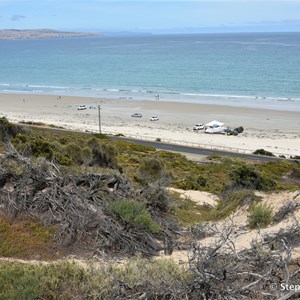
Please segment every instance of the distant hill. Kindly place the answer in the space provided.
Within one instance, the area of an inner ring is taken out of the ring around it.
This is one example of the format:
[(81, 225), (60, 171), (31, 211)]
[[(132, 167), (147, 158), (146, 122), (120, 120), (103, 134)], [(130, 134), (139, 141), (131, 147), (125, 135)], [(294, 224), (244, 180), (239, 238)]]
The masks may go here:
[(45, 29), (32, 30), (30, 29), (26, 30), (8, 29), (2, 29), (4, 30), (0, 30), (0, 40), (6, 40), (27, 39), (38, 39), (59, 38), (84, 37), (95, 36), (99, 36), (100, 34), (99, 33), (83, 32), (68, 32)]

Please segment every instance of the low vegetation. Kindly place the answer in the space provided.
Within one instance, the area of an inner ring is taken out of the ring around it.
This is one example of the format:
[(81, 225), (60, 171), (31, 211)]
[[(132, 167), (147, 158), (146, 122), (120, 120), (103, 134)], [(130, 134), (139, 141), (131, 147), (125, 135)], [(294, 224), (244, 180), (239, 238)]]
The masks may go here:
[(26, 121), (20, 121), (19, 123), (21, 124), (33, 126), (37, 126), (46, 127), (55, 128), (64, 129), (64, 127), (55, 125), (53, 124), (46, 124), (42, 122)]
[(275, 157), (275, 156), (272, 152), (262, 149), (258, 149), (254, 151), (253, 154), (260, 155)]
[[(242, 258), (234, 252), (227, 253), (225, 258), (220, 247), (231, 241), (229, 237), (232, 232), (225, 229), (220, 234), (220, 242), (214, 246), (200, 248), (191, 240), (197, 224), (225, 219), (242, 206), (249, 206), (249, 228), (261, 228), (283, 218), (296, 207), (291, 204), (279, 215), (273, 215), (271, 208), (261, 203), (256, 191), (299, 190), (300, 165), (284, 160), (267, 163), (260, 163), (225, 157), (213, 156), (200, 163), (195, 163), (180, 154), (163, 151), (121, 140), (113, 140), (105, 135), (70, 132), (38, 126), (34, 127), (15, 125), (2, 118), (0, 122), (0, 256), (50, 260), (71, 254), (83, 257), (103, 256), (108, 257), (136, 257), (118, 267), (110, 262), (98, 267), (89, 265), (85, 268), (69, 263), (30, 266), (5, 262), (0, 262), (0, 299), (71, 299), (76, 298), (105, 299), (241, 299), (250, 296), (256, 300), (257, 290), (266, 291), (267, 278), (275, 279), (282, 275), (278, 266), (288, 267), (288, 262), (281, 259), (282, 245), (275, 257), (264, 248), (262, 252), (254, 245)], [(187, 198), (183, 199), (165, 189), (169, 187), (210, 192), (219, 196), (220, 200), (216, 206), (199, 205)], [(162, 253), (171, 254), (174, 249), (187, 249), (192, 244), (188, 269), (167, 261), (144, 260)], [(239, 266), (240, 277), (233, 266)], [(207, 234), (199, 229), (199, 236)], [(245, 257), (258, 263), (253, 265)], [(277, 244), (284, 240), (285, 232)], [(17, 277), (19, 286), (15, 289)], [(285, 250), (291, 251), (286, 245)]]
[(88, 264), (86, 268), (81, 267), (73, 262), (63, 262), (54, 264), (40, 265), (28, 265), (20, 263), (0, 262), (0, 299), (12, 300), (19, 299), (100, 299), (123, 299), (131, 295), (131, 299), (137, 299), (146, 292), (148, 298), (158, 299), (168, 294), (178, 295), (183, 294), (183, 288), (191, 276), (191, 273), (183, 267), (176, 264), (171, 261), (155, 261), (153, 262), (143, 259), (139, 256), (129, 260), (120, 266), (113, 263), (107, 263), (99, 265)]
[(174, 215), (178, 220), (182, 226), (190, 227), (200, 223), (206, 220), (208, 220), (208, 216), (211, 210), (211, 208), (206, 206), (200, 205), (197, 204), (188, 197), (184, 197), (186, 198), (184, 199), (181, 198), (178, 193), (172, 193), (173, 199), (173, 206), (171, 210)]
[(233, 213), (239, 208), (243, 206), (247, 206), (260, 201), (260, 197), (256, 196), (253, 190), (236, 190), (224, 193), (222, 199), (215, 208), (209, 211), (210, 212), (206, 214), (206, 220), (218, 220), (223, 219), (230, 216)]
[[(262, 299), (262, 294), (268, 294), (269, 299), (297, 299), (298, 291), (275, 288), (270, 289), (270, 285), (299, 281), (300, 277), (298, 262), (291, 262), (291, 254), (292, 244), (286, 244), (286, 233), (280, 236), (280, 242), (268, 236), (264, 238), (271, 241), (269, 245), (262, 245), (253, 240), (251, 248), (237, 253), (232, 237), (234, 233), (232, 226), (224, 226), (221, 231), (215, 230), (216, 243), (208, 247), (195, 244), (190, 250), (189, 265), (179, 265), (169, 260), (164, 259), (151, 261), (143, 259), (139, 256), (129, 259), (121, 265), (110, 262), (97, 264), (89, 263), (84, 267), (72, 262), (67, 261), (53, 264), (27, 264), (12, 262), (0, 262), (0, 298), (9, 300), (16, 299), (169, 299), (252, 299)], [(299, 241), (299, 230), (297, 226), (291, 230)], [(272, 244), (272, 251), (268, 246)]]
[(132, 200), (120, 200), (112, 202), (110, 209), (115, 216), (120, 219), (127, 224), (140, 227), (150, 233), (156, 233), (160, 231), (160, 226), (154, 223), (150, 214), (142, 203)]
[(249, 217), (248, 219), (250, 228), (263, 228), (267, 226), (272, 223), (273, 217), (273, 212), (270, 206), (267, 205), (262, 203), (258, 203), (258, 204), (252, 206), (249, 210)]
[[(211, 156), (208, 161), (202, 164), (196, 164), (190, 161), (180, 154), (163, 151), (157, 151), (152, 147), (144, 146), (121, 140), (114, 141), (102, 134), (87, 134), (59, 131), (51, 131), (43, 127), (41, 128), (24, 129), (20, 126), (14, 125), (2, 119), (2, 127), (3, 135), (8, 136), (16, 150), (24, 156), (37, 159), (42, 157), (69, 169), (79, 172), (91, 172), (107, 170), (116, 170), (129, 179), (133, 185), (147, 189), (151, 189), (153, 185), (170, 186), (186, 190), (196, 190), (212, 192), (220, 196), (239, 190), (257, 190), (268, 191), (297, 189), (299, 184), (297, 175), (300, 171), (300, 166), (283, 160), (277, 162), (263, 163), (247, 162), (240, 160), (217, 156)], [(190, 207), (186, 209), (178, 206), (175, 201), (165, 200), (169, 197), (158, 192), (159, 197), (149, 196), (144, 192), (144, 198), (150, 203), (156, 207), (175, 215), (182, 224), (188, 224), (188, 220), (191, 220), (190, 224), (204, 220), (225, 217), (236, 208), (235, 201), (225, 199), (213, 212), (207, 207)]]
[(230, 174), (231, 180), (229, 188), (241, 188), (257, 190), (261, 190), (265, 191), (274, 190), (276, 186), (276, 181), (269, 176), (267, 176), (264, 174), (259, 172), (256, 168), (252, 166), (248, 166), (244, 164), (241, 164), (236, 166)]
[(39, 221), (32, 218), (23, 216), (23, 217), (16, 219), (10, 219), (6, 216), (0, 214), (0, 256), (5, 257), (16, 257), (30, 259), (52, 259), (60, 257), (63, 254), (60, 248), (53, 245), (56, 229), (54, 226), (45, 226)]

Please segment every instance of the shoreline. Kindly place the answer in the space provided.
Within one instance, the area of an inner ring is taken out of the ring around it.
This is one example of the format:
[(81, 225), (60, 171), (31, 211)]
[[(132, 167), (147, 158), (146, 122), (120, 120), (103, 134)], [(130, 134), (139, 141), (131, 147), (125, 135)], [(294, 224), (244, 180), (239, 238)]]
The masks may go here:
[[(242, 95), (213, 94), (180, 92), (173, 92), (143, 91), (120, 89), (89, 89), (89, 92), (76, 90), (76, 92), (64, 91), (68, 87), (58, 87), (50, 86), (47, 88), (51, 88), (54, 90), (44, 91), (40, 89), (48, 86), (30, 85), (24, 85), (24, 87), (29, 87), (37, 89), (28, 91), (24, 90), (20, 91), (14, 90), (0, 90), (0, 94), (7, 95), (22, 95), (51, 96), (58, 96), (79, 98), (102, 99), (134, 101), (151, 101), (156, 100), (156, 95), (160, 94), (160, 102), (185, 103), (205, 105), (231, 106), (233, 107), (250, 108), (286, 111), (300, 111), (300, 97), (286, 97)], [(0, 86), (11, 86), (8, 84), (0, 84)]]
[[(41, 122), (61, 126), (71, 130), (90, 131), (99, 131), (97, 104), (101, 106), (101, 124), (103, 132), (108, 132), (114, 134), (120, 133), (130, 135), (142, 136), (193, 143), (203, 144), (214, 146), (248, 149), (252, 151), (262, 148), (270, 152), (286, 155), (300, 155), (300, 120), (298, 111), (264, 109), (211, 104), (185, 103), (174, 101), (136, 100), (130, 99), (102, 99), (89, 97), (22, 94), (0, 94), (1, 110), (0, 117), (5, 116), (12, 122), (28, 121)], [(237, 136), (215, 135), (205, 134), (201, 131), (195, 133), (192, 128), (196, 123), (206, 123), (213, 120), (218, 120), (233, 128), (244, 126), (244, 132)], [(130, 115), (136, 112), (141, 113), (143, 118), (134, 118)], [(150, 117), (159, 115), (160, 121), (150, 122)], [(77, 110), (78, 105), (87, 105), (87, 110)]]

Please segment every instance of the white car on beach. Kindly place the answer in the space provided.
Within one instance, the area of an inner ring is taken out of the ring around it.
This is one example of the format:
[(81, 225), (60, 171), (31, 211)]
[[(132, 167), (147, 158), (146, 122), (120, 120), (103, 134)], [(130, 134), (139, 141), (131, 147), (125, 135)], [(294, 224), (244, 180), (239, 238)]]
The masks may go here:
[(204, 124), (200, 123), (195, 125), (194, 124), (193, 130), (203, 130), (205, 128)]
[(86, 109), (86, 105), (79, 105), (77, 109), (78, 110), (85, 110)]
[(142, 114), (138, 113), (135, 113), (131, 115), (131, 117), (135, 117), (140, 118), (142, 117)]
[(154, 116), (150, 118), (150, 121), (158, 121), (159, 119), (159, 117), (158, 116)]
[(214, 126), (213, 126), (206, 128), (204, 132), (210, 134), (226, 134), (226, 132), (227, 128), (225, 127), (220, 126), (216, 125)]

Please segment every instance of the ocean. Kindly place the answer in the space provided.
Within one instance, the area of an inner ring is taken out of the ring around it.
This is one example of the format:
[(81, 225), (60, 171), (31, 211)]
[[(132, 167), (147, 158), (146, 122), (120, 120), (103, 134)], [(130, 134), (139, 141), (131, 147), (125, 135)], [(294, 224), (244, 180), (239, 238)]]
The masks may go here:
[(93, 97), (152, 100), (159, 94), (161, 101), (167, 100), (221, 104), (229, 104), (245, 106), (255, 106), (294, 109), (300, 110), (300, 33), (237, 33), (231, 34), (158, 35), (79, 38), (61, 39), (0, 41), (0, 93), (24, 93), (66, 95)]

